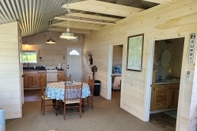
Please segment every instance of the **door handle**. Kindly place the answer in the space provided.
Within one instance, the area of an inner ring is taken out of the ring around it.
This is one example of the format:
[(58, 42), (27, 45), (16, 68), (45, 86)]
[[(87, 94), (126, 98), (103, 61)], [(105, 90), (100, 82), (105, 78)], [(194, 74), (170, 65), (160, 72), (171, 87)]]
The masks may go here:
[(67, 65), (67, 69), (69, 69), (69, 65)]

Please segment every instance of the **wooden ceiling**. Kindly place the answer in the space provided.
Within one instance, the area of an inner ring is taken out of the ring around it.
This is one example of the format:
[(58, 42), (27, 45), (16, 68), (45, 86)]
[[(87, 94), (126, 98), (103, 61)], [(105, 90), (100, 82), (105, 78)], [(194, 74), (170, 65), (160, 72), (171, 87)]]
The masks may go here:
[[(19, 21), (19, 25), (21, 29), (22, 35), (23, 37), (31, 35), (51, 29), (52, 31), (56, 31), (61, 32), (65, 31), (68, 26), (68, 19), (69, 21), (69, 25), (72, 33), (81, 34), (89, 34), (93, 31), (102, 29), (103, 26), (110, 25), (114, 25), (120, 20), (125, 18), (129, 16), (133, 16), (142, 11), (150, 8), (155, 6), (159, 4), (168, 4), (172, 2), (177, 2), (174, 0), (98, 0), (100, 1), (94, 0), (36, 0), (0, 0), (0, 24), (3, 24), (16, 21)], [(49, 28), (48, 21), (52, 21), (51, 28)]]

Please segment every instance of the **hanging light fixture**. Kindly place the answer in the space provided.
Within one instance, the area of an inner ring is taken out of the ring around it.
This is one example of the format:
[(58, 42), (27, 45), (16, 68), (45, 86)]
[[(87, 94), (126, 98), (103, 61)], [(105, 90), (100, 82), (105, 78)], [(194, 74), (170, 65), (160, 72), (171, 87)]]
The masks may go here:
[[(70, 40), (77, 39), (75, 35), (74, 34), (70, 32), (69, 23), (69, 13), (68, 11), (67, 18), (68, 16), (67, 28), (65, 32), (61, 33), (60, 37), (61, 39), (65, 39)], [(69, 3), (67, 3), (67, 12), (69, 9)]]
[[(48, 44), (56, 44), (55, 41), (55, 39), (54, 41), (51, 35), (51, 26), (50, 28), (50, 36), (48, 40), (45, 42)], [(49, 25), (53, 24), (52, 23), (52, 21), (49, 21)]]

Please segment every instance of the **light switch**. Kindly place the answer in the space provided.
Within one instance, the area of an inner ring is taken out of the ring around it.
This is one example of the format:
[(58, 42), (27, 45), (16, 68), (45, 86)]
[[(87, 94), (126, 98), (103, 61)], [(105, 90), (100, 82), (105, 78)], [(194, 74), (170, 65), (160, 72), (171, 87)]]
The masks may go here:
[(128, 77), (130, 77), (130, 73), (128, 73)]
[(187, 71), (187, 80), (190, 80), (191, 72), (189, 71)]

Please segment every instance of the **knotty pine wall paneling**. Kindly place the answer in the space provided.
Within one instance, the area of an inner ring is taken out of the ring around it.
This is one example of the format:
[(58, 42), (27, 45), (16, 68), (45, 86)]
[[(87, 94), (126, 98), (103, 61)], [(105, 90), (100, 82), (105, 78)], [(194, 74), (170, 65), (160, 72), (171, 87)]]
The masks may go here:
[(13, 23), (4, 24), (0, 25), (0, 75), (0, 108), (3, 108), (5, 113), (5, 119), (18, 118), (22, 117), (22, 113), (21, 94), (21, 82), (19, 62), (19, 51), (18, 30), (18, 26), (17, 22), (13, 22)]
[(122, 66), (122, 53), (123, 47), (122, 47), (119, 45), (115, 46), (113, 46), (113, 60), (112, 65), (117, 66)]
[[(188, 62), (189, 39), (190, 33), (197, 33), (197, 0), (183, 0), (173, 4), (167, 5), (159, 5), (153, 8), (144, 11), (132, 17), (128, 17), (115, 25), (111, 25), (103, 27), (102, 30), (93, 32), (91, 35), (86, 35), (84, 39), (84, 51), (89, 51), (93, 52), (94, 63), (98, 68), (95, 78), (101, 80), (102, 84), (101, 89), (101, 96), (107, 98), (108, 91), (107, 86), (108, 88), (107, 78), (109, 45), (116, 45), (120, 43), (124, 43), (123, 50), (123, 60), (121, 96), (121, 100), (120, 107), (142, 120), (145, 120), (146, 88), (147, 77), (148, 63), (150, 55), (151, 54), (150, 49), (151, 41), (176, 38), (185, 37), (184, 42), (183, 56), (182, 60), (181, 77), (179, 99), (177, 119), (176, 131), (196, 131), (197, 103), (197, 92), (196, 87), (197, 79), (195, 79), (197, 74), (196, 68), (197, 63), (195, 58), (195, 62)], [(128, 36), (136, 35), (144, 33), (143, 63), (142, 68), (142, 72), (128, 71), (126, 69), (127, 40)], [(84, 77), (88, 77), (90, 74), (88, 66), (84, 66)], [(186, 79), (186, 75), (187, 71), (191, 71), (191, 77), (189, 81)]]

